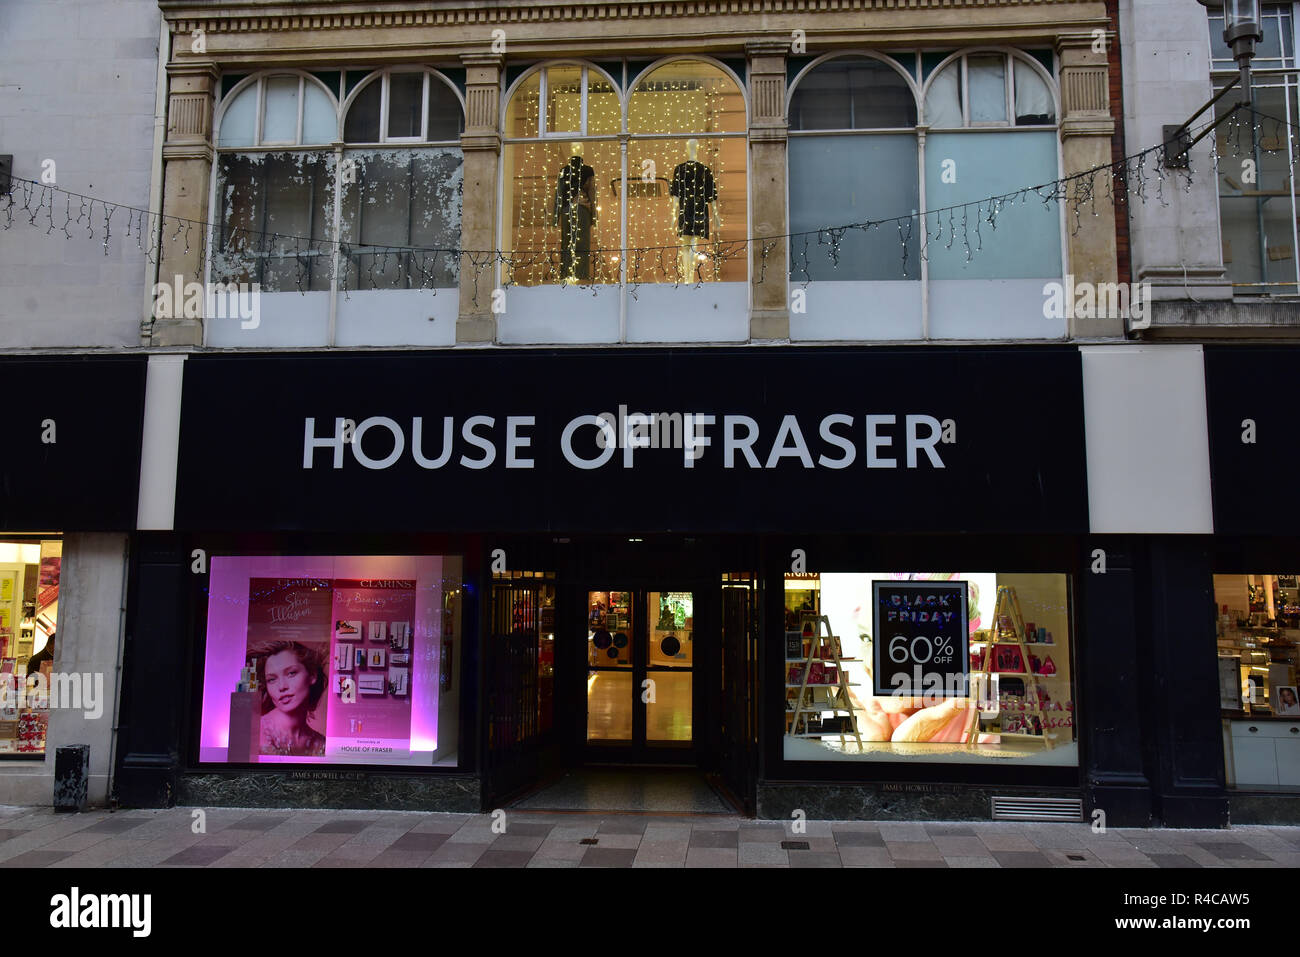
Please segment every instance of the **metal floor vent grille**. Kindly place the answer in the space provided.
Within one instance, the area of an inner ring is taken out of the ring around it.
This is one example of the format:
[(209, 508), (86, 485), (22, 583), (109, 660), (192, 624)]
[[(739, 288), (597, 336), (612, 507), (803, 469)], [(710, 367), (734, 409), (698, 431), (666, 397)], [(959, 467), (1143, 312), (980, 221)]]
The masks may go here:
[(1083, 818), (1083, 803), (1081, 799), (1064, 798), (1008, 797), (992, 797), (992, 820), (1019, 821), (1081, 822)]

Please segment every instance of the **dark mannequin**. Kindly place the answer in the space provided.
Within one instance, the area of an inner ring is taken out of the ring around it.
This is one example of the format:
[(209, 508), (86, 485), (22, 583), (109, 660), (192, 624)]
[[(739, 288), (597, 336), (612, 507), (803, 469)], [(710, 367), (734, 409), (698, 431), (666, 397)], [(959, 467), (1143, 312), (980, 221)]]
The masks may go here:
[(591, 234), (596, 204), (595, 177), (593, 167), (584, 164), (578, 152), (580, 143), (573, 145), (574, 154), (558, 175), (553, 220), (561, 234), (561, 272), (563, 282), (587, 282), (591, 280)]
[(718, 199), (715, 179), (709, 167), (698, 162), (698, 140), (691, 139), (686, 142), (687, 160), (675, 167), (668, 192), (676, 201), (677, 232), (684, 242), (680, 255), (681, 270), (684, 276), (694, 277), (696, 273), (697, 247), (700, 239), (708, 239), (710, 231), (711, 203)]

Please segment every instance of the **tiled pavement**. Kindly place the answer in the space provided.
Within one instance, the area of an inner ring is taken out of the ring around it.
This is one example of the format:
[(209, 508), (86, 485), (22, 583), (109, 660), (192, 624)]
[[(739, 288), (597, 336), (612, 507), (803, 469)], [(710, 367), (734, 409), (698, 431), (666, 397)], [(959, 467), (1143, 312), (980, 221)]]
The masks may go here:
[(1300, 866), (1300, 827), (1244, 826), (1212, 831), (1111, 829), (1099, 834), (1087, 824), (806, 822), (804, 833), (791, 834), (791, 825), (724, 816), (506, 812), (504, 834), (494, 830), (491, 815), (366, 811), (206, 809), (205, 833), (193, 833), (193, 808), (56, 815), (48, 808), (0, 807), (0, 867), (580, 867), (908, 867), (1219, 868)]

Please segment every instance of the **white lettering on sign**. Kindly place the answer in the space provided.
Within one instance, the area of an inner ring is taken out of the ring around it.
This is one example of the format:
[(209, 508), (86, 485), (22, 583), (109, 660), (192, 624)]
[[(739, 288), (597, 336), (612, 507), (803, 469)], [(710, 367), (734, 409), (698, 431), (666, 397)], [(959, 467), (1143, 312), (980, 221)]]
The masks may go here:
[[(615, 460), (615, 449), (623, 450), (617, 465), (632, 470), (643, 458), (635, 450), (683, 449), (682, 467), (691, 468), (708, 454), (719, 458), (721, 467), (731, 470), (767, 470), (789, 468), (843, 470), (859, 462), (867, 469), (945, 469), (939, 445), (956, 445), (956, 420), (927, 414), (869, 413), (857, 416), (837, 411), (812, 420), (788, 412), (765, 431), (756, 418), (742, 414), (630, 412), (622, 405), (617, 413), (580, 414), (564, 424), (557, 441), (566, 464), (580, 470), (602, 469)], [(536, 468), (536, 415), (471, 415), (458, 422), (455, 416), (441, 416), (441, 428), (419, 415), (406, 420), (374, 415), (358, 422), (348, 442), (346, 417), (334, 416), (332, 435), (326, 419), (304, 418), (302, 467), (343, 469), (348, 458), (369, 470), (384, 471), (408, 459), (421, 469), (436, 470), (452, 465), (471, 470), (485, 470), (500, 462), (509, 470)], [(719, 449), (709, 452), (720, 425)]]

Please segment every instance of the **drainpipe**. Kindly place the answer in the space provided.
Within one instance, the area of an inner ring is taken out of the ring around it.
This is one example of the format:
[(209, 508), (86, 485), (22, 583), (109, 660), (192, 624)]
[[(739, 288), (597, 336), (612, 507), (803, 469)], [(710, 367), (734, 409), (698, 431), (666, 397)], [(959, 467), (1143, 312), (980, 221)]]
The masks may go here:
[(107, 797), (110, 804), (114, 803), (115, 787), (115, 759), (119, 734), (119, 724), (121, 704), (121, 691), (123, 675), (123, 661), (131, 549), (130, 548), (131, 539), (129, 533), (125, 539), (123, 547), (122, 576), (119, 605), (119, 621), (117, 647), (115, 655), (115, 665), (112, 720), (110, 730), (109, 761), (107, 771)]

